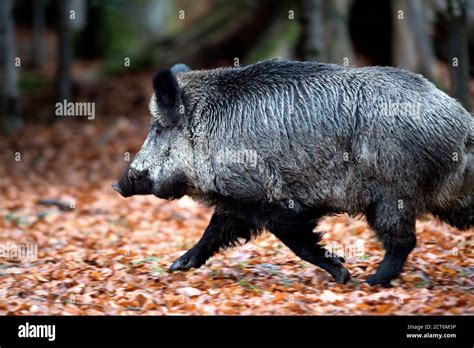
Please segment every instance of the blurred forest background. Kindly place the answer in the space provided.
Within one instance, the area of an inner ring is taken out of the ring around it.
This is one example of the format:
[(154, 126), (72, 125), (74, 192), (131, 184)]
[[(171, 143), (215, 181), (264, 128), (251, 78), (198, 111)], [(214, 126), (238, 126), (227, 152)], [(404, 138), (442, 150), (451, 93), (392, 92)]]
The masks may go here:
[[(462, 102), (470, 110), (472, 87), (471, 79), (474, 75), (474, 1), (470, 0), (371, 0), (238, 0), (234, 1), (218, 0), (140, 0), (136, 1), (116, 0), (35, 0), (4, 0), (0, 6), (0, 54), (2, 71), (1, 124), (4, 134), (20, 128), (23, 121), (55, 121), (53, 106), (57, 100), (93, 101), (98, 104), (99, 115), (114, 114), (110, 107), (114, 97), (108, 94), (107, 82), (120, 75), (125, 79), (135, 72), (183, 62), (194, 68), (210, 68), (219, 66), (242, 65), (275, 56), (303, 60), (315, 60), (349, 66), (390, 65), (421, 73)], [(127, 91), (136, 97), (134, 106), (144, 104), (149, 95), (135, 91)]]
[[(212, 213), (185, 197), (172, 203), (145, 196), (124, 199), (109, 187), (144, 142), (149, 123), (148, 104), (152, 92), (151, 79), (157, 68), (183, 62), (194, 69), (244, 65), (272, 57), (328, 62), (349, 66), (390, 65), (421, 73), (472, 111), (474, 90), (474, 0), (135, 0), (0, 0), (0, 246), (25, 244), (37, 246), (37, 259), (0, 256), (0, 314), (166, 314), (177, 313), (210, 314), (474, 314), (473, 231), (460, 232), (429, 217), (417, 222), (418, 246), (410, 258), (402, 278), (395, 281), (396, 289), (380, 290), (361, 283), (375, 269), (383, 254), (377, 240), (362, 219), (352, 219), (345, 215), (327, 218), (319, 228), (327, 233), (323, 242), (335, 251), (365, 242), (363, 255), (345, 259), (354, 280), (347, 286), (336, 285), (323, 272), (297, 258), (268, 234), (241, 248), (217, 255), (203, 267), (189, 273), (166, 273), (167, 267), (199, 238)], [(55, 103), (64, 101), (94, 103), (95, 117), (57, 117)]]

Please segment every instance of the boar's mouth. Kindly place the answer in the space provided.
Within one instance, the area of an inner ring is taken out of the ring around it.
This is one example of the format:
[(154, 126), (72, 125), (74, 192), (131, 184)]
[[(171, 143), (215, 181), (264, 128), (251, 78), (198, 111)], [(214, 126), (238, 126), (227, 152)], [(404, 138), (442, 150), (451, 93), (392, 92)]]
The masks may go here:
[(124, 197), (128, 197), (132, 195), (130, 194), (128, 194), (123, 191), (120, 187), (118, 183), (119, 182), (116, 182), (112, 184), (112, 188)]
[(135, 173), (129, 169), (126, 169), (119, 178), (118, 181), (112, 184), (112, 188), (124, 197), (129, 197), (135, 195), (145, 195), (152, 194), (159, 198), (170, 200), (178, 199), (187, 194), (188, 188), (188, 182), (186, 176), (183, 174), (174, 176), (171, 180), (170, 178), (161, 181), (159, 186), (154, 187), (151, 181), (146, 176), (133, 174)]
[(128, 170), (125, 170), (123, 174), (122, 174), (117, 182), (112, 184), (112, 188), (119, 193), (124, 197), (129, 197), (133, 195), (134, 193), (134, 186), (128, 174)]

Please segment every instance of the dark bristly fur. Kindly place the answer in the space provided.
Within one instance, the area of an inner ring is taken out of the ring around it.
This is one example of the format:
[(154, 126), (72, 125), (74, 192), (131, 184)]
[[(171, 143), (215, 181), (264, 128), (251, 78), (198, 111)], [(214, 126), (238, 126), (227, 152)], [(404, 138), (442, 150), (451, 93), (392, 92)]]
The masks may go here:
[(386, 254), (376, 273), (367, 280), (371, 284), (388, 285), (393, 278), (399, 275), (409, 254), (416, 244), (415, 223), (417, 217), (429, 212), (459, 229), (474, 228), (474, 119), (462, 106), (420, 75), (389, 67), (346, 68), (336, 65), (275, 59), (240, 68), (227, 68), (205, 71), (191, 71), (183, 65), (160, 71), (154, 79), (155, 92), (150, 102), (152, 124), (148, 137), (130, 167), (133, 175), (122, 177), (116, 187), (122, 194), (133, 188), (135, 194), (154, 194), (161, 198), (177, 198), (188, 195), (215, 208), (215, 212), (201, 240), (170, 267), (171, 271), (199, 267), (218, 250), (247, 241), (265, 229), (271, 232), (300, 257), (328, 271), (337, 282), (344, 283), (350, 278), (342, 263), (343, 259), (326, 252), (318, 243), (321, 237), (313, 231), (319, 219), (325, 215), (345, 212), (351, 215), (364, 214), (383, 244)]

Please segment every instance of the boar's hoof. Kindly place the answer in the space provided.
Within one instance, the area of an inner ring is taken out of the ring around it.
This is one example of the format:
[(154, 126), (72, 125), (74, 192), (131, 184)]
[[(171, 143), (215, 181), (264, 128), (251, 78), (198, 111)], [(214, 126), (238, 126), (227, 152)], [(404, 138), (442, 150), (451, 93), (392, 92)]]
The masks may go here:
[(377, 285), (379, 285), (387, 288), (392, 286), (390, 282), (391, 279), (386, 277), (381, 276), (376, 274), (373, 274), (367, 278), (365, 282), (372, 286)]
[(345, 284), (349, 281), (350, 277), (350, 273), (349, 272), (346, 268), (341, 266), (338, 270), (338, 272), (331, 272), (334, 279), (338, 284)]
[(342, 264), (343, 258), (337, 256), (335, 257), (325, 258), (321, 261), (314, 263), (318, 266), (328, 272), (338, 284), (345, 284), (349, 281), (350, 277), (350, 273)]
[(183, 255), (178, 259), (169, 267), (168, 272), (173, 272), (178, 270), (183, 271), (188, 270), (192, 268), (198, 268), (204, 263), (200, 261), (199, 260), (199, 259), (189, 251)]

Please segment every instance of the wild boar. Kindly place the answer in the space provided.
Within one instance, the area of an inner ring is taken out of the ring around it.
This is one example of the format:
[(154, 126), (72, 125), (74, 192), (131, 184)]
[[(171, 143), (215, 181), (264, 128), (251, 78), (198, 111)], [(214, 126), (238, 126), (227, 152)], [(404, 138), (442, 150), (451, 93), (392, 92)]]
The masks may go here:
[(346, 283), (350, 277), (341, 257), (331, 254), (319, 244), (321, 237), (314, 229), (319, 219), (326, 215), (344, 213), (353, 216), (363, 214), (385, 248), (385, 255), (375, 274), (366, 279), (369, 284), (388, 286), (391, 280), (399, 275), (408, 256), (416, 244), (415, 220), (425, 214), (432, 214), (458, 229), (472, 229), (474, 221), (474, 118), (457, 102), (420, 75), (390, 67), (349, 68), (330, 64), (273, 59), (247, 66), (194, 71), (181, 64), (157, 72), (153, 80), (154, 92), (150, 101), (151, 127), (143, 146), (114, 188), (125, 197), (137, 194), (152, 194), (163, 199), (178, 199), (185, 194), (216, 209), (200, 241), (171, 265), (170, 271), (199, 268), (217, 251), (249, 240), (265, 230), (272, 233), (301, 258), (324, 269), (339, 283)]

